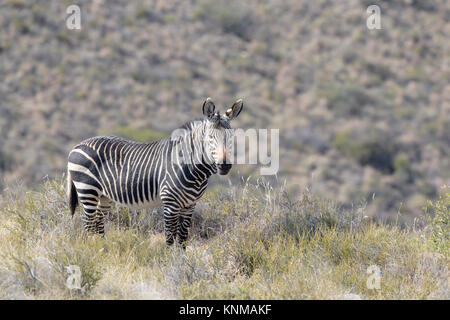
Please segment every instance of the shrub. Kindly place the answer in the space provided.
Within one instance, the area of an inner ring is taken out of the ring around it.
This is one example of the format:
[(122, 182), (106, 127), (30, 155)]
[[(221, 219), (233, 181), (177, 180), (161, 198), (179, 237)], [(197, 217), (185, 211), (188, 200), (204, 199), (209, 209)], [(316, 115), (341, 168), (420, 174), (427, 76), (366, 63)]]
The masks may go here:
[(8, 154), (1, 150), (0, 151), (0, 172), (9, 170), (14, 162), (14, 160), (12, 156)]
[(433, 249), (448, 256), (450, 248), (450, 186), (445, 186), (442, 188), (444, 192), (440, 195), (439, 199), (434, 202), (430, 201), (427, 202), (426, 213), (430, 222), (432, 232), (431, 233), (431, 242)]
[(353, 158), (359, 162), (361, 166), (369, 165), (383, 172), (388, 173), (393, 173), (396, 165), (401, 165), (398, 163), (394, 163), (395, 157), (398, 149), (396, 144), (390, 137), (388, 133), (378, 130), (369, 130), (363, 134), (358, 134), (347, 131), (337, 132), (333, 140), (333, 146), (346, 156)]
[(214, 26), (221, 28), (223, 32), (233, 34), (246, 40), (250, 40), (252, 27), (254, 22), (253, 16), (250, 10), (238, 1), (228, 1), (223, 0), (219, 1), (206, 1), (202, 3), (195, 13), (198, 18), (205, 20)]
[(376, 102), (363, 88), (355, 85), (347, 84), (343, 85), (332, 85), (324, 87), (319, 91), (319, 95), (327, 100), (327, 105), (329, 109), (334, 111), (338, 116), (360, 116), (366, 106), (373, 104)]

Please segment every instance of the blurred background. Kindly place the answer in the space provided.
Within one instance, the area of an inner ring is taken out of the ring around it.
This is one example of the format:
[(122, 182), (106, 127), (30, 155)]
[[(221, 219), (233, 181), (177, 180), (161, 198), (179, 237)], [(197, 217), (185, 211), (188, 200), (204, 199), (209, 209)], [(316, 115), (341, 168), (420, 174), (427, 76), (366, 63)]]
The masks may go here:
[[(129, 1), (125, 0), (64, 1), (0, 0), (0, 191), (17, 182), (33, 189), (45, 177), (59, 177), (64, 173), (68, 151), (80, 141), (94, 135), (113, 134), (139, 141), (150, 141), (164, 137), (186, 121), (200, 117), (202, 101), (210, 95), (221, 110), (239, 98), (244, 98), (245, 110), (235, 122), (234, 128), (280, 128), (280, 166), (278, 181), (285, 181), (293, 194), (308, 188), (314, 193), (339, 201), (346, 206), (365, 203), (368, 214), (383, 219), (397, 219), (400, 211), (402, 221), (409, 221), (420, 214), (427, 199), (436, 199), (441, 185), (450, 182), (450, 4), (447, 0), (344, 1), (256, 0)], [(370, 30), (366, 27), (367, 7), (373, 3), (381, 7), (381, 30)], [(68, 30), (66, 8), (73, 3), (81, 7), (81, 30)], [(259, 166), (236, 166), (229, 178), (232, 182), (249, 176), (258, 177)], [(216, 183), (225, 184), (224, 180), (214, 178)]]

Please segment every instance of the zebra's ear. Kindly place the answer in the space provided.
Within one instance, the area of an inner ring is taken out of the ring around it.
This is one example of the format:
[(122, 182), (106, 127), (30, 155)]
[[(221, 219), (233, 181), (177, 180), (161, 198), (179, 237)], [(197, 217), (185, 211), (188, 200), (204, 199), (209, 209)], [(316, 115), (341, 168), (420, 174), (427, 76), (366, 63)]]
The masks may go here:
[(215, 107), (214, 103), (213, 102), (210, 97), (208, 97), (203, 104), (203, 112), (204, 116), (205, 116), (209, 118), (213, 116), (214, 115)]
[(242, 110), (243, 106), (243, 102), (242, 99), (239, 99), (233, 104), (231, 108), (229, 108), (226, 112), (226, 116), (231, 120), (235, 118), (239, 115)]

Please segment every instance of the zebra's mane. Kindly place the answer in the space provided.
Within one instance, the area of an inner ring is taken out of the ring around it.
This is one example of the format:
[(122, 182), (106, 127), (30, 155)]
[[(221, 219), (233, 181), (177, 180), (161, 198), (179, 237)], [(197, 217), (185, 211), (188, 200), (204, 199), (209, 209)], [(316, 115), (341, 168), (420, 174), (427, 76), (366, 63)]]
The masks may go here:
[[(228, 119), (224, 117), (224, 116), (217, 112), (218, 113), (214, 114), (212, 118), (208, 119), (213, 122), (216, 128), (222, 127), (226, 129), (231, 129)], [(189, 121), (182, 125), (179, 129), (183, 129), (191, 131), (198, 126), (199, 123), (203, 123), (205, 120), (205, 118), (201, 119), (196, 119)]]
[(195, 120), (191, 120), (185, 123), (181, 126), (180, 125), (179, 129), (183, 129), (191, 131), (199, 122), (203, 122), (205, 120), (201, 119), (193, 119)]

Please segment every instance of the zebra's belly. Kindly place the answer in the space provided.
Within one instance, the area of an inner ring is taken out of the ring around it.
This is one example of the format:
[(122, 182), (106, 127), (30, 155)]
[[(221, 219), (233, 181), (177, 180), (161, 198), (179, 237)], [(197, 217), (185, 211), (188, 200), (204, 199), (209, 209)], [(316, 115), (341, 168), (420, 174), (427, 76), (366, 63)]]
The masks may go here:
[(156, 199), (156, 200), (142, 202), (136, 203), (131, 203), (133, 204), (118, 201), (112, 200), (116, 203), (121, 206), (126, 207), (132, 210), (151, 209), (158, 207), (162, 205), (162, 203), (160, 199)]

